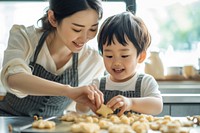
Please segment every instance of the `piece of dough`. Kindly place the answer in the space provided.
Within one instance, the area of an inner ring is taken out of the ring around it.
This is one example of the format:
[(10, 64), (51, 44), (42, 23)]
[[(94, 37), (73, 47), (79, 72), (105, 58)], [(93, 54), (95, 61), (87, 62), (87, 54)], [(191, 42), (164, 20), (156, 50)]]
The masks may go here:
[(96, 113), (102, 115), (103, 117), (107, 117), (108, 115), (113, 113), (113, 110), (112, 112), (111, 108), (108, 107), (104, 104), (102, 104), (100, 108), (96, 111)]
[(39, 120), (37, 120), (32, 123), (32, 127), (34, 128), (43, 129), (49, 129), (54, 128), (56, 124), (55, 123), (54, 121), (45, 121), (41, 119)]
[(66, 114), (62, 116), (61, 116), (60, 120), (70, 122), (74, 122), (80, 115), (78, 113), (74, 112), (70, 112)]
[(107, 129), (114, 124), (110, 121), (102, 119), (102, 120), (99, 121), (99, 125), (101, 129)]
[(129, 125), (123, 124), (117, 124), (110, 126), (108, 129), (109, 133), (135, 133)]
[(74, 133), (98, 133), (100, 130), (100, 128), (98, 124), (94, 123), (90, 123), (80, 122), (81, 123), (73, 124), (71, 127), (71, 131)]

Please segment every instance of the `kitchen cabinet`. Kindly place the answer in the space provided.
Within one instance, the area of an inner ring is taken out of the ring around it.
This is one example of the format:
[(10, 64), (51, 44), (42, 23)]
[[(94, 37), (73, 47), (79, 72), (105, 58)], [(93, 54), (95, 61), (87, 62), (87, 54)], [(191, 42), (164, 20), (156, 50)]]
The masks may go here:
[(159, 87), (159, 89), (163, 98), (163, 102), (164, 104), (162, 114), (161, 112), (158, 116), (170, 115), (175, 117), (190, 116), (196, 115), (200, 115), (200, 81), (158, 81)]
[(156, 116), (162, 116), (169, 115), (175, 117), (183, 117), (187, 116), (200, 115), (200, 104), (196, 103), (171, 103), (172, 104), (167, 103), (165, 105), (164, 103), (163, 110), (159, 115)]
[(160, 116), (171, 115), (170, 109), (170, 105), (168, 104), (164, 104), (163, 107), (163, 111), (158, 115), (156, 116)]
[(171, 116), (175, 116), (178, 117), (183, 116), (187, 116), (200, 115), (200, 104), (194, 104), (190, 103), (192, 104), (186, 103), (188, 104), (173, 104), (169, 105), (171, 106)]

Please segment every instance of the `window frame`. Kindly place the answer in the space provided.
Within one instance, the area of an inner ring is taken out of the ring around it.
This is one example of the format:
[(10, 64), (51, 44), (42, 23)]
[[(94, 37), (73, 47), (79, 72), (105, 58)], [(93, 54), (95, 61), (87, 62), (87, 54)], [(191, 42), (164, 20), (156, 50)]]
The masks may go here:
[[(126, 3), (126, 10), (133, 12), (135, 15), (136, 11), (136, 0), (101, 0), (104, 1), (113, 1), (118, 2), (116, 1), (121, 1)], [(28, 1), (32, 2), (37, 1), (46, 1), (44, 0), (0, 0), (0, 2), (6, 1), (6, 2), (10, 1), (10, 2), (14, 1), (12, 2), (23, 2)]]

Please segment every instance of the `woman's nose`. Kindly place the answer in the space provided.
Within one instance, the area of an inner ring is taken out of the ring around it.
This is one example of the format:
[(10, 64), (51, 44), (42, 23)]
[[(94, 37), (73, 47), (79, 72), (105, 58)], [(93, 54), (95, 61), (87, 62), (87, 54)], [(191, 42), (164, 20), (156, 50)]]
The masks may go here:
[(89, 40), (89, 36), (87, 32), (83, 32), (80, 37), (80, 40), (85, 43)]

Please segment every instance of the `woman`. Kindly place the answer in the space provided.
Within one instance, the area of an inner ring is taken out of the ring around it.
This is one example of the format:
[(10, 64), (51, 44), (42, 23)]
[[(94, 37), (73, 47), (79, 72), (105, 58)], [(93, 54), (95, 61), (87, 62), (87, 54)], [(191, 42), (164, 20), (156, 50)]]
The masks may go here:
[(104, 69), (102, 58), (99, 56), (98, 52), (86, 45), (87, 42), (95, 37), (98, 29), (98, 23), (102, 16), (102, 6), (100, 0), (49, 0), (49, 8), (44, 16), (39, 20), (42, 22), (42, 26), (39, 30), (33, 26), (27, 27), (19, 25), (14, 25), (11, 30), (7, 48), (5, 51), (4, 56), (3, 67), (1, 75), (2, 84), (8, 91), (3, 101), (0, 102), (0, 115), (8, 116), (12, 115), (19, 116), (32, 116), (36, 115), (46, 117), (56, 115), (62, 115), (67, 106), (72, 102), (71, 99), (72, 99), (81, 104), (88, 104), (93, 111), (97, 110), (103, 102), (103, 95), (94, 85), (82, 86), (86, 84), (89, 84), (92, 79), (103, 75)]

